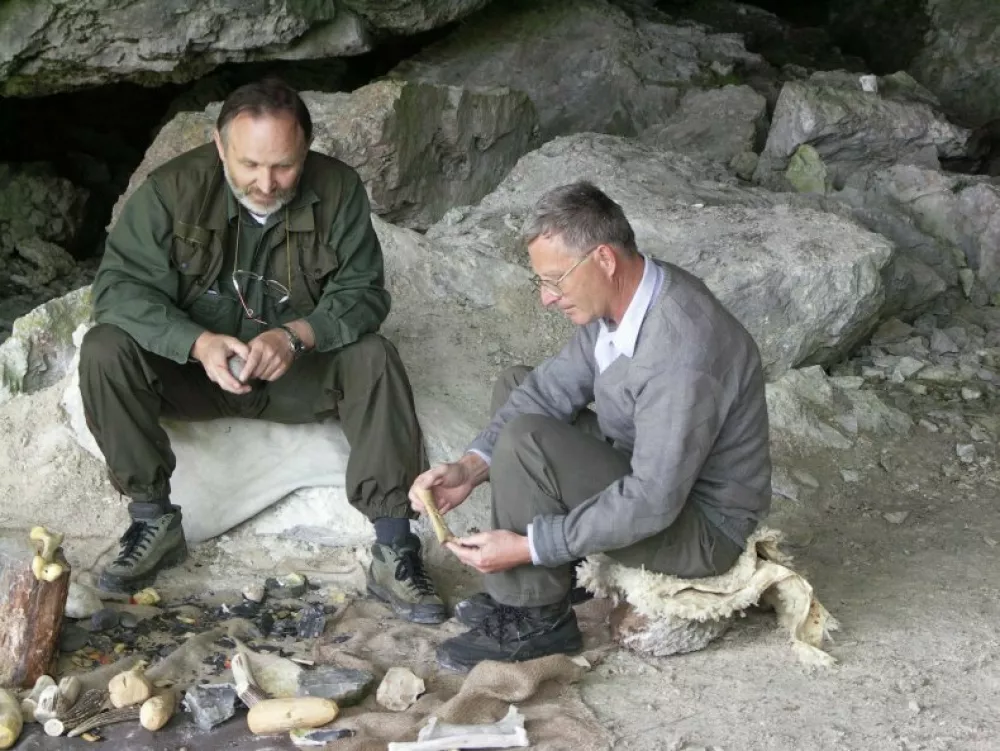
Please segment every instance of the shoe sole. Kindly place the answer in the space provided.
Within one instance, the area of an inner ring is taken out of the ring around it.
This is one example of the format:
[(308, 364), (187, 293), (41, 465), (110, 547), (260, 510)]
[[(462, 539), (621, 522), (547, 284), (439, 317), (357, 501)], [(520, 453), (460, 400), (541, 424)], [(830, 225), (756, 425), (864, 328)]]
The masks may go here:
[(442, 623), (449, 617), (442, 606), (440, 613), (421, 613), (414, 610), (415, 606), (408, 606), (400, 603), (396, 600), (385, 590), (376, 584), (369, 582), (366, 590), (374, 597), (390, 607), (396, 616), (407, 621), (424, 625), (437, 625)]
[(180, 546), (168, 552), (161, 558), (150, 572), (138, 577), (119, 577), (103, 572), (99, 578), (97, 588), (102, 591), (118, 594), (132, 594), (150, 586), (154, 583), (160, 571), (177, 566), (187, 558), (189, 552), (185, 541)]

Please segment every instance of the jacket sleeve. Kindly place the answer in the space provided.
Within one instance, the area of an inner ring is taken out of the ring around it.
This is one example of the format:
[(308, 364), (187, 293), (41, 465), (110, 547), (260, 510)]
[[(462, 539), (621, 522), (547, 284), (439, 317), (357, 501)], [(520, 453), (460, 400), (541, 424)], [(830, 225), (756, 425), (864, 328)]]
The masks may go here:
[(117, 222), (108, 237), (104, 254), (92, 287), (94, 318), (97, 323), (113, 324), (127, 332), (143, 349), (179, 363), (187, 363), (193, 343), (206, 329), (193, 321), (177, 306), (178, 272), (170, 263), (170, 247), (172, 231), (172, 219), (151, 181), (147, 180), (127, 201)]
[(593, 400), (595, 368), (591, 327), (578, 327), (573, 337), (558, 354), (545, 361), (531, 372), (496, 413), (489, 424), (468, 446), (467, 451), (478, 453), (488, 462), (491, 458), (495, 444), (504, 426), (520, 414), (541, 414), (568, 422)]
[(385, 287), (384, 262), (380, 244), (371, 221), (369, 201), (363, 183), (355, 176), (354, 186), (345, 190), (346, 198), (335, 217), (328, 242), (338, 261), (338, 266), (325, 282), (322, 295), (315, 308), (305, 319), (313, 329), (316, 349), (322, 352), (333, 351), (351, 344), (367, 333), (376, 332), (389, 313), (390, 296)]
[(622, 548), (658, 533), (670, 526), (678, 517), (721, 430), (724, 417), (723, 390), (720, 382), (703, 372), (689, 368), (651, 375), (635, 396), (636, 436), (629, 473), (564, 515), (538, 515), (532, 522), (533, 541), (540, 564), (549, 567), (561, 565), (593, 553)]

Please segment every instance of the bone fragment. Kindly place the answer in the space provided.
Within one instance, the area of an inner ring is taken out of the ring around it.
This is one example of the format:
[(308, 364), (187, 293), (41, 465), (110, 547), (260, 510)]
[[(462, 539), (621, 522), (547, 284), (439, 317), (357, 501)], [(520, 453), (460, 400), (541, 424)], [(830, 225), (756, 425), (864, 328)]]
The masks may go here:
[(454, 539), (454, 536), (437, 508), (432, 491), (428, 489), (417, 487), (416, 491), (427, 512), (439, 543), (443, 544), (448, 541)]
[(524, 716), (520, 714), (516, 707), (511, 706), (506, 716), (496, 723), (480, 725), (455, 725), (438, 722), (437, 718), (432, 716), (419, 732), (417, 742), (392, 742), (388, 744), (388, 751), (450, 751), (454, 749), (492, 749), (522, 747), (528, 747), (529, 743), (524, 724)]
[(100, 713), (82, 723), (67, 733), (67, 737), (76, 737), (84, 734), (96, 728), (118, 723), (140, 719), (140, 707), (133, 705), (125, 707), (113, 709)]

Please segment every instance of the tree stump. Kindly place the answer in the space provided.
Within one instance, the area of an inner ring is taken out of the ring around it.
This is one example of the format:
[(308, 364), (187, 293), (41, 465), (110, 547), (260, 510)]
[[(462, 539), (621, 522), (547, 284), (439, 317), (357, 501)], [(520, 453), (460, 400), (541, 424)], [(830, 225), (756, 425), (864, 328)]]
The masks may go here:
[(38, 581), (32, 572), (31, 565), (36, 550), (26, 530), (0, 538), (0, 688), (31, 688), (39, 676), (52, 673), (58, 653), (60, 634), (70, 580), (70, 567), (59, 548), (54, 560), (64, 566), (64, 573), (53, 582)]

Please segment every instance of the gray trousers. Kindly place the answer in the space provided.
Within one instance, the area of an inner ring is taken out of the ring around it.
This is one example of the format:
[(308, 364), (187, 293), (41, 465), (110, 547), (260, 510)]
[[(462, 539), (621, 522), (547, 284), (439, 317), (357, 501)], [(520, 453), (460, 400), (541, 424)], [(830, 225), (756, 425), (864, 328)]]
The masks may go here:
[[(527, 527), (537, 515), (551, 514), (562, 515), (630, 472), (630, 456), (612, 446), (601, 436), (594, 413), (585, 409), (571, 424), (541, 415), (520, 415), (505, 426), (495, 446), (490, 471), (493, 528), (527, 534)], [(730, 569), (743, 550), (707, 520), (694, 502), (688, 502), (673, 525), (628, 547), (604, 552), (625, 565), (689, 578), (717, 575)], [(570, 591), (573, 564), (550, 568), (528, 565), (484, 576), (485, 590), (499, 603), (515, 606), (542, 606), (558, 602)], [(492, 403), (493, 414), (505, 403), (510, 393), (531, 370), (521, 365), (505, 371), (495, 385)]]

